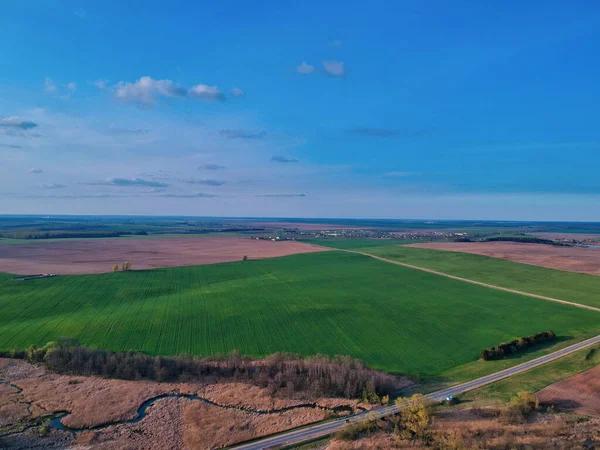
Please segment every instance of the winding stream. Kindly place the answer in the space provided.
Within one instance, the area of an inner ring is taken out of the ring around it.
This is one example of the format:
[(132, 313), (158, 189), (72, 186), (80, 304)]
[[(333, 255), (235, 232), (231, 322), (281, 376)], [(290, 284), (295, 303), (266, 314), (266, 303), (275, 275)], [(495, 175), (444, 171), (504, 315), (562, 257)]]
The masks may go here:
[[(48, 416), (44, 416), (37, 419), (51, 418), (49, 424), (49, 428), (69, 432), (74, 434), (79, 432), (101, 430), (114, 425), (120, 425), (136, 423), (145, 418), (148, 414), (148, 409), (158, 401), (169, 398), (183, 398), (195, 401), (199, 401), (205, 404), (219, 408), (236, 410), (258, 415), (264, 415), (279, 414), (288, 411), (304, 408), (320, 409), (330, 411), (338, 414), (342, 412), (354, 412), (353, 408), (349, 406), (342, 406), (331, 408), (320, 406), (315, 403), (305, 403), (276, 409), (266, 410), (260, 410), (249, 408), (242, 406), (222, 405), (194, 394), (188, 394), (172, 393), (170, 394), (163, 394), (149, 399), (143, 402), (137, 410), (135, 418), (105, 423), (91, 427), (79, 428), (72, 428), (67, 426), (62, 423), (62, 419), (71, 413), (67, 411), (58, 411)], [(24, 432), (39, 425), (36, 420), (36, 423), (29, 425), (18, 431), (0, 435), (0, 437), (5, 437)], [(22, 393), (22, 389), (15, 385), (0, 379), (0, 383), (6, 384), (12, 388), (17, 390), (18, 393)], [(25, 401), (29, 414), (31, 417), (30, 402)]]

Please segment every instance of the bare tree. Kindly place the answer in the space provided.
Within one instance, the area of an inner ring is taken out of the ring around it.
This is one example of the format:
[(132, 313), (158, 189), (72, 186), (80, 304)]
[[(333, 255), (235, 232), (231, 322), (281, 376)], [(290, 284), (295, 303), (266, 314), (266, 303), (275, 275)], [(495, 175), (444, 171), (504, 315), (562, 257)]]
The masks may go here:
[(119, 271), (119, 266), (118, 264), (114, 264), (112, 267), (112, 271), (115, 272)]
[(127, 271), (131, 270), (131, 263), (130, 263), (127, 261), (126, 261), (122, 263), (122, 271)]

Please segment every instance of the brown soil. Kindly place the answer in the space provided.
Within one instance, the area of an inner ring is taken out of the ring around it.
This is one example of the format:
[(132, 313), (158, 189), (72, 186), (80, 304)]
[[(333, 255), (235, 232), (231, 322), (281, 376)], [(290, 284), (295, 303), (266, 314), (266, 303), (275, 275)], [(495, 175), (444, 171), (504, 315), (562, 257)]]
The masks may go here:
[(215, 448), (259, 437), (322, 420), (329, 414), (327, 408), (339, 406), (357, 407), (358, 402), (354, 400), (324, 398), (313, 401), (322, 408), (301, 407), (280, 413), (269, 411), (306, 403), (306, 400), (272, 397), (266, 389), (239, 383), (221, 383), (206, 385), (195, 383), (161, 383), (149, 381), (130, 381), (54, 374), (24, 361), (0, 358), (0, 423), (0, 435), (21, 425), (26, 425), (35, 419), (61, 411), (69, 412), (61, 421), (63, 425), (73, 428), (85, 428), (137, 418), (137, 410), (144, 401), (165, 394), (177, 393), (198, 395), (219, 405), (230, 407), (214, 406), (185, 398), (166, 398), (158, 400), (148, 409), (146, 417), (138, 422), (112, 425), (99, 430), (82, 432), (74, 436), (67, 431), (52, 430), (48, 436), (40, 437), (37, 428), (0, 439), (0, 448), (63, 448), (77, 444), (94, 448), (111, 449)]
[(485, 242), (441, 243), (428, 243), (410, 244), (406, 246), (468, 253), (488, 256), (539, 266), (569, 271), (600, 275), (600, 249), (576, 247), (565, 247), (542, 244), (516, 243), (510, 242)]
[(600, 365), (594, 368), (555, 383), (543, 389), (536, 394), (540, 403), (544, 404), (553, 405), (556, 409), (573, 412), (584, 415), (600, 418)]
[[(452, 410), (434, 415), (433, 424), (430, 429), (430, 446), (420, 441), (399, 440), (390, 431), (379, 431), (350, 442), (334, 438), (324, 448), (328, 450), (354, 449), (359, 450), (395, 448), (399, 449), (430, 448), (457, 449), (491, 449), (495, 450), (518, 449), (544, 450), (549, 449), (565, 449), (600, 448), (599, 420), (580, 421), (571, 416), (560, 414), (535, 414), (532, 418), (521, 424), (509, 425), (502, 421), (493, 409), (473, 409), (469, 410)], [(590, 443), (596, 442), (596, 446), (583, 447), (585, 442)]]
[(133, 270), (239, 261), (246, 255), (250, 259), (278, 257), (301, 253), (309, 253), (331, 250), (319, 246), (292, 241), (284, 241), (278, 242), (245, 238), (227, 238), (215, 237), (187, 238), (177, 238), (133, 239), (108, 239), (74, 240), (20, 244), (0, 244), (0, 272), (5, 272), (25, 275), (43, 273), (70, 274), (102, 273), (111, 271), (113, 265), (128, 261), (132, 264)]

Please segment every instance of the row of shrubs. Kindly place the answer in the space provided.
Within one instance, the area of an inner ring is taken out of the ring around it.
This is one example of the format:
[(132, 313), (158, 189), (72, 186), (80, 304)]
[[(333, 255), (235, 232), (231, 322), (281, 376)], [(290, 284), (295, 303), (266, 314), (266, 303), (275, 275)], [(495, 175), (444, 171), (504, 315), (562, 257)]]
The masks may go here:
[(128, 380), (152, 380), (162, 382), (180, 382), (199, 381), (207, 383), (223, 380), (244, 382), (266, 388), (273, 394), (291, 395), (301, 392), (311, 397), (332, 396), (351, 398), (360, 398), (366, 392), (373, 392), (380, 396), (388, 395), (396, 391), (398, 378), (369, 368), (359, 360), (346, 356), (336, 356), (332, 358), (322, 355), (304, 358), (300, 356), (287, 353), (277, 353), (260, 360), (249, 359), (236, 351), (203, 359), (196, 357), (171, 357), (151, 356), (138, 352), (112, 352), (85, 347), (70, 339), (63, 339), (57, 342), (51, 342), (40, 348), (32, 346), (25, 350), (15, 350), (0, 353), (0, 357), (20, 358), (33, 362), (41, 362), (50, 370), (60, 373), (79, 375), (97, 375)]
[(535, 345), (548, 342), (555, 340), (556, 336), (552, 330), (548, 330), (529, 336), (519, 338), (506, 343), (502, 343), (497, 346), (482, 350), (481, 359), (486, 360), (492, 360), (499, 359), (511, 354), (516, 353)]

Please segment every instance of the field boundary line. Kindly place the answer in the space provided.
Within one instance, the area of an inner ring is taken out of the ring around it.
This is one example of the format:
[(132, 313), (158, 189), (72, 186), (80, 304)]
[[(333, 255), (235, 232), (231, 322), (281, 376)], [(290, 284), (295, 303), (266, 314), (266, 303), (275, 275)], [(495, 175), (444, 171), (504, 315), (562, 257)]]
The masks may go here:
[(555, 298), (512, 289), (473, 280), (422, 267), (385, 258), (375, 255), (354, 250), (349, 250), (341, 249), (341, 251), (358, 254), (372, 258), (376, 260), (409, 268), (429, 273), (464, 282), (489, 288), (497, 290), (530, 297), (543, 300), (559, 303), (590, 310), (600, 312), (600, 308)]

